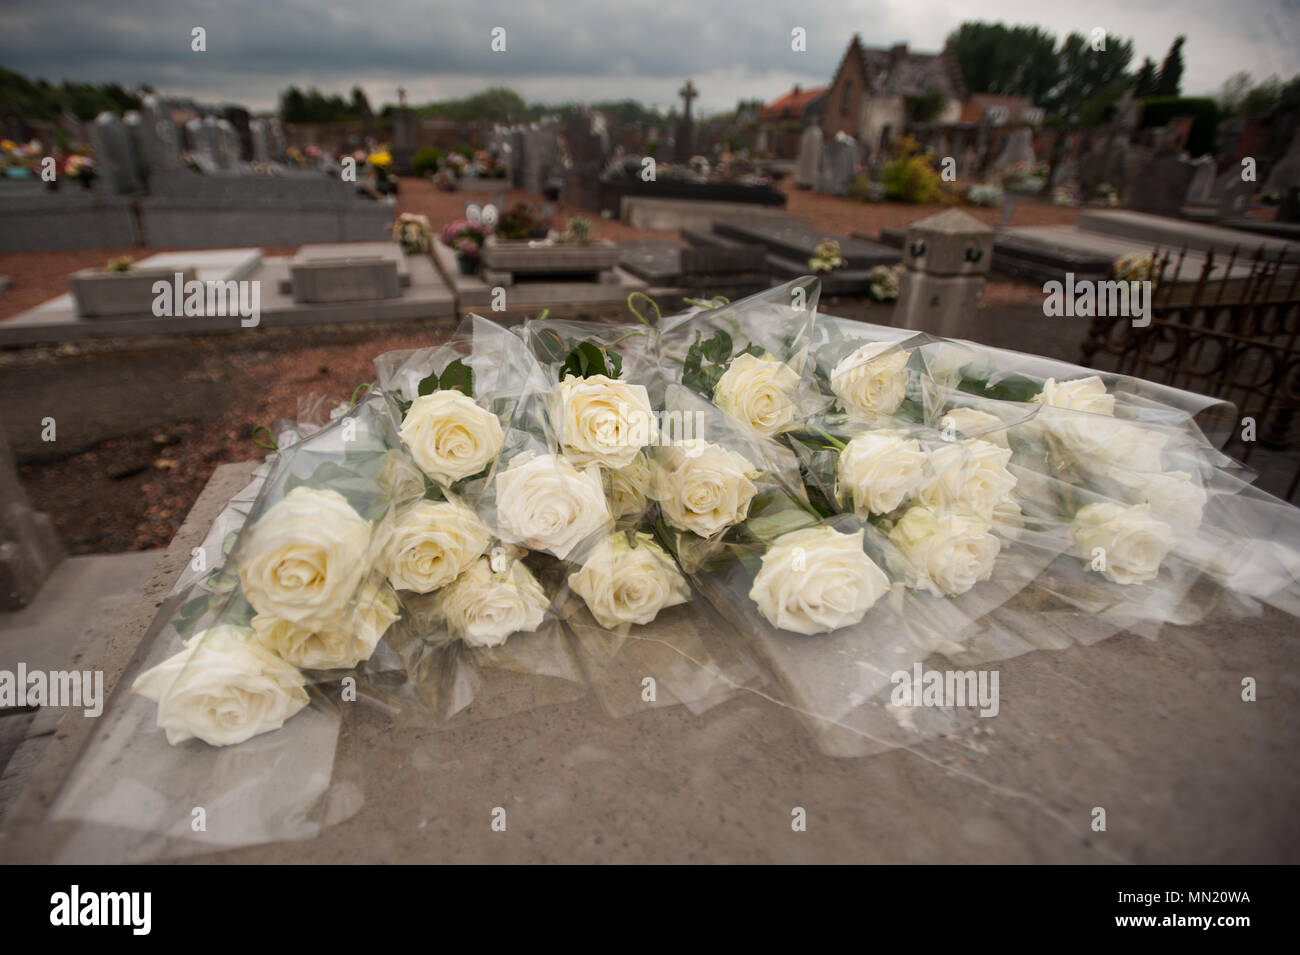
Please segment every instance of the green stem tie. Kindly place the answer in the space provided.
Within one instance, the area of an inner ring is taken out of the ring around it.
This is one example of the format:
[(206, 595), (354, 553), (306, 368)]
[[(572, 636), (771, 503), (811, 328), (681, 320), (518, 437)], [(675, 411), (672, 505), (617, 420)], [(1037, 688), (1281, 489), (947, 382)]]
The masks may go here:
[[(260, 448), (272, 452), (278, 453), (279, 449), (278, 444), (273, 433), (269, 427), (263, 424), (256, 427), (253, 432), (252, 437), (253, 443)], [(258, 433), (265, 430), (269, 440), (269, 444), (258, 441)]]
[(629, 294), (627, 301), (627, 307), (638, 320), (644, 325), (651, 328), (651, 324), (647, 319), (638, 309), (633, 301), (639, 299), (644, 299), (653, 310), (656, 316), (656, 323), (661, 326), (662, 324), (662, 315), (661, 310), (657, 303), (649, 296), (643, 292), (637, 291)]

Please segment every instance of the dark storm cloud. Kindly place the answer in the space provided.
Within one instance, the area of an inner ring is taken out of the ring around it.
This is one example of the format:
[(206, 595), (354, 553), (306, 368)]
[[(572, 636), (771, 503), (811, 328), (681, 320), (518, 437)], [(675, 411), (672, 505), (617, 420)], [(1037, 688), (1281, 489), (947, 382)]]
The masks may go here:
[[(290, 0), (286, 2), (196, 2), (192, 0), (122, 0), (118, 2), (8, 2), (1, 16), (0, 57), (7, 67), (32, 75), (162, 82), (200, 70), (210, 74), (310, 75), (314, 71), (400, 74), (435, 73), (499, 76), (503, 79), (554, 76), (683, 76), (724, 60), (729, 67), (761, 70), (777, 57), (785, 67), (822, 77), (839, 53), (826, 44), (821, 55), (798, 57), (790, 51), (790, 28), (796, 23), (779, 3), (707, 4), (685, 0), (636, 0), (628, 3), (592, 2), (544, 3), (469, 2), (445, 3)], [(207, 31), (207, 54), (190, 52), (190, 30), (199, 25)], [(492, 27), (507, 29), (507, 52), (494, 54), (489, 47)], [(799, 21), (808, 27), (818, 4), (798, 4)]]
[[(915, 48), (935, 50), (962, 20), (980, 19), (1041, 25), (1059, 36), (1096, 27), (1136, 40), (1136, 54), (1160, 61), (1176, 33), (1187, 33), (1185, 92), (1212, 93), (1235, 70), (1288, 76), (1300, 69), (1299, 0), (1144, 0), (1091, 0), (1054, 5), (1035, 0), (554, 0), (550, 2), (361, 0), (5, 0), (0, 5), (0, 64), (31, 76), (92, 81), (147, 82), (165, 90), (267, 106), (289, 82), (343, 92), (356, 82), (375, 99), (392, 99), (397, 85), (407, 86), (415, 99), (467, 92), (494, 84), (512, 85), (528, 99), (601, 99), (631, 96), (666, 106), (685, 76), (697, 78), (703, 107), (727, 107), (741, 97), (774, 97), (796, 82), (810, 85), (828, 82), (851, 35), (859, 31), (870, 45), (908, 41)], [(796, 25), (808, 30), (808, 52), (799, 55), (790, 49), (790, 29)], [(490, 52), (490, 30), (498, 25), (507, 28), (507, 53)], [(207, 30), (207, 53), (191, 53), (189, 36), (196, 25)]]

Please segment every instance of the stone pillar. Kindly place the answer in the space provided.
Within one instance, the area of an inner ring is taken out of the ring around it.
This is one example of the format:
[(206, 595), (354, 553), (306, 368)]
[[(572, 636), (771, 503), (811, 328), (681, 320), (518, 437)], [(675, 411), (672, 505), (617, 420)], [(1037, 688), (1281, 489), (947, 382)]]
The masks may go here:
[(49, 515), (34, 511), (17, 475), (11, 452), (4, 434), (0, 429), (0, 610), (14, 610), (29, 604), (46, 578), (63, 557)]
[(950, 209), (908, 226), (904, 248), (904, 269), (900, 282), (900, 295), (894, 314), (895, 325), (944, 337), (965, 337), (969, 329), (966, 319), (976, 308), (989, 272), (993, 250), (994, 230), (960, 210)]
[(417, 148), (417, 123), (414, 109), (402, 104), (394, 111), (394, 137), (392, 149), (393, 171), (400, 175), (411, 175), (413, 171), (413, 158)]

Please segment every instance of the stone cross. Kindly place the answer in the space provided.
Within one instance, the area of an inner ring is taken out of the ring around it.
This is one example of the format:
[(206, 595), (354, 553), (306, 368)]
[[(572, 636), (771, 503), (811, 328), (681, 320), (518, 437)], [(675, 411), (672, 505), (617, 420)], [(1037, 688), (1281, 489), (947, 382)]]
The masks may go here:
[(399, 105), (403, 107), (407, 106), (406, 95), (406, 90), (399, 87), (397, 91), (399, 96)]
[(689, 78), (678, 94), (684, 100), (684, 117), (689, 120), (691, 116), (691, 108), (692, 100), (698, 96), (698, 92)]

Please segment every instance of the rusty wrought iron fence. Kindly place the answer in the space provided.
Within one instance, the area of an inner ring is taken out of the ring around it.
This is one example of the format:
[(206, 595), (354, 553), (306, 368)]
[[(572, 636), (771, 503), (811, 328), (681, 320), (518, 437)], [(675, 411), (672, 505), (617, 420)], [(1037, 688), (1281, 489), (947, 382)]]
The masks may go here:
[[(1300, 266), (1287, 262), (1284, 247), (1274, 257), (1261, 248), (1252, 256), (1233, 251), (1217, 276), (1215, 252), (1209, 251), (1195, 281), (1164, 280), (1181, 276), (1188, 249), (1178, 251), (1155, 249), (1152, 255), (1152, 312), (1150, 325), (1136, 328), (1130, 317), (1095, 316), (1082, 349), (1082, 363), (1144, 378), (1235, 403), (1241, 418), (1254, 418), (1257, 442), (1273, 450), (1289, 450), (1297, 446), (1297, 411), (1300, 407)], [(1239, 427), (1224, 450), (1246, 462), (1257, 444), (1244, 439)], [(1300, 482), (1299, 468), (1290, 479), (1286, 495), (1291, 500)]]

